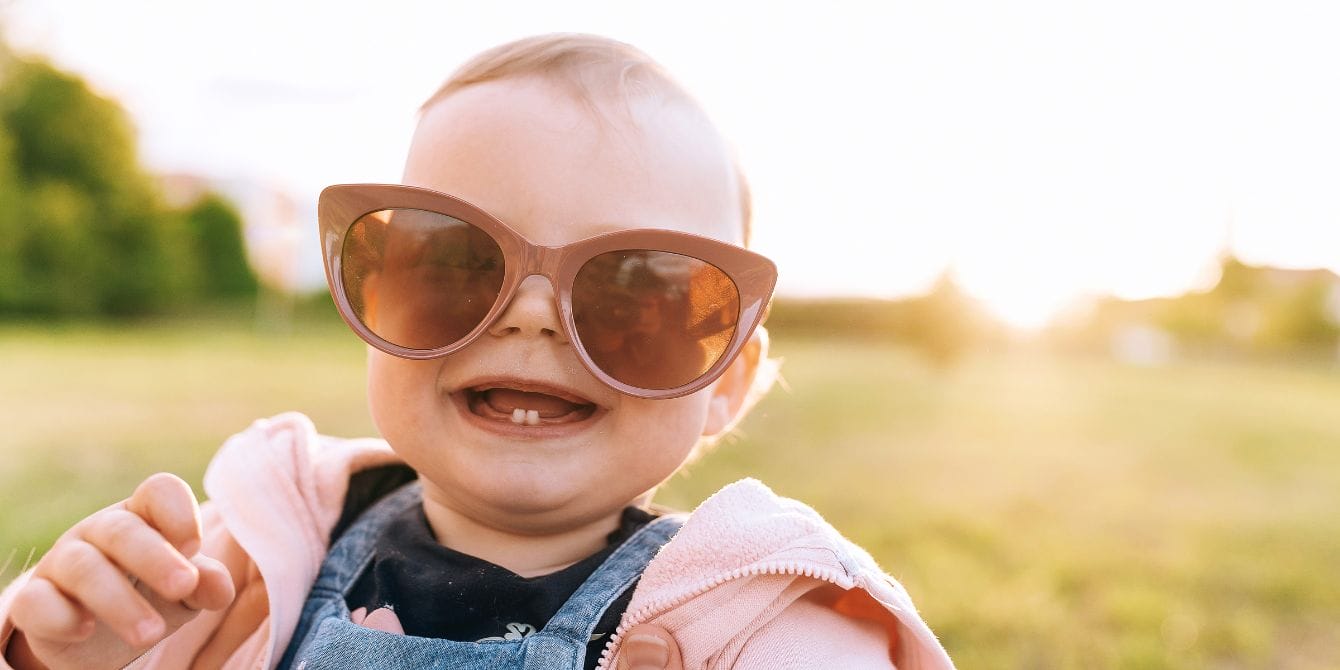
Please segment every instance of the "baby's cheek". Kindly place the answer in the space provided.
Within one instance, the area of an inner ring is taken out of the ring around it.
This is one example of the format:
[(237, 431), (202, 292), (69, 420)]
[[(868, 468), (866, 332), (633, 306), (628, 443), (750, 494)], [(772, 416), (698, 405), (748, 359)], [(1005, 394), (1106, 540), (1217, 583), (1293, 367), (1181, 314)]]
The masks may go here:
[(674, 470), (684, 461), (697, 443), (706, 424), (709, 396), (702, 391), (685, 397), (665, 400), (637, 399), (636, 404), (640, 406), (638, 432), (642, 443), (656, 453), (648, 455), (659, 463), (668, 464)]
[(382, 435), (390, 439), (392, 435), (411, 427), (414, 422), (432, 415), (428, 412), (437, 397), (436, 374), (437, 361), (416, 361), (398, 358), (368, 347), (368, 378), (367, 387), (369, 407), (373, 419)]

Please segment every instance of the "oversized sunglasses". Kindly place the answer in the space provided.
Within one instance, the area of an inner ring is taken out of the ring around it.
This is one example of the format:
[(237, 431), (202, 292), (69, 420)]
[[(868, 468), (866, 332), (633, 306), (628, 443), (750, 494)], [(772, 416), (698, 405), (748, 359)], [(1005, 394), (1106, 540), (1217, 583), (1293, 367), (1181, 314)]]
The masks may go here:
[(765, 257), (719, 240), (671, 230), (632, 229), (604, 234), (555, 247), (537, 245), (486, 212), (458, 198), (428, 189), (397, 185), (355, 184), (329, 186), (320, 195), (318, 213), (326, 275), (336, 304), (343, 318), (362, 339), (383, 352), (412, 360), (446, 356), (472, 343), (503, 314), (522, 281), (532, 275), (546, 276), (554, 289), (561, 326), (585, 367), (602, 382), (623, 393), (644, 398), (672, 398), (700, 390), (723, 373), (745, 345), (767, 307), (777, 278), (774, 264)]

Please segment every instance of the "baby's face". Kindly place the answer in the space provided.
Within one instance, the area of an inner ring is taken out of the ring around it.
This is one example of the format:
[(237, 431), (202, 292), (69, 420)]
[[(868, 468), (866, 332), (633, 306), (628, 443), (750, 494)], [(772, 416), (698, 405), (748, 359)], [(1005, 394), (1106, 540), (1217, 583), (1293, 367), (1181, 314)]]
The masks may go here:
[[(719, 382), (687, 397), (652, 401), (624, 395), (602, 384), (585, 369), (562, 331), (551, 286), (542, 276), (527, 277), (501, 319), (474, 343), (444, 359), (408, 361), (369, 348), (369, 396), (375, 422), (395, 451), (420, 473), (428, 499), (495, 528), (537, 533), (571, 528), (609, 516), (656, 486), (680, 466), (702, 435), (723, 429), (736, 402), (724, 397), (732, 384)], [(474, 84), (440, 101), (425, 112), (410, 149), (403, 183), (455, 195), (489, 212), (538, 245), (556, 246), (617, 229), (669, 228), (741, 244), (742, 228), (738, 191), (729, 154), (706, 120), (685, 103), (635, 100), (601, 105), (603, 118), (553, 85), (532, 78)], [(516, 424), (507, 409), (521, 402), (561, 415), (573, 400), (585, 401), (558, 423)]]

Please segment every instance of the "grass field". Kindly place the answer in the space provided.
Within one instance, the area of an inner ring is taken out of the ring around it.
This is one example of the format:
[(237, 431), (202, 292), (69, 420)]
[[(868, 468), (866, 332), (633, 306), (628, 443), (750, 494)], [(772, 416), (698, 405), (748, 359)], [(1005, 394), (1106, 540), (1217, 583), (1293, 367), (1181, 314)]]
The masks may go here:
[[(663, 490), (660, 502), (688, 509), (720, 486), (743, 476), (757, 476), (782, 494), (805, 500), (870, 552), (911, 591), (925, 617), (962, 668), (1340, 668), (1340, 371), (1218, 363), (1186, 363), (1158, 369), (1131, 368), (1096, 360), (1021, 353), (978, 356), (949, 371), (937, 371), (895, 346), (777, 339), (788, 389), (776, 389), (732, 439)], [(293, 409), (306, 412), (326, 434), (365, 435), (373, 431), (364, 405), (363, 347), (339, 326), (302, 327), (302, 334), (258, 334), (247, 322), (144, 326), (127, 329), (6, 327), (0, 333), (0, 559), (16, 554), (0, 583), (7, 582), (34, 547), (38, 555), (74, 520), (129, 493), (141, 478), (160, 469), (177, 472), (198, 488), (206, 460), (221, 441), (259, 417)]]

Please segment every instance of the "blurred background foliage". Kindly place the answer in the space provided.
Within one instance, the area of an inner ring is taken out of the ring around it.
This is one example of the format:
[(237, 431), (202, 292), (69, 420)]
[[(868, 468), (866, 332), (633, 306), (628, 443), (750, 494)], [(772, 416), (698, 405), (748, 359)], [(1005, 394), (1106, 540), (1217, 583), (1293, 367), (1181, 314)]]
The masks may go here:
[(154, 178), (138, 162), (134, 129), (126, 113), (115, 101), (95, 94), (83, 80), (42, 60), (0, 50), (0, 218), (0, 315), (38, 317), (128, 317), (168, 313), (207, 301), (249, 300), (256, 295), (257, 282), (247, 262), (238, 215), (229, 203), (212, 193), (184, 207), (169, 207)]
[[(1340, 279), (1330, 271), (1251, 267), (1226, 254), (1207, 289), (1141, 302), (1101, 296), (1028, 337), (1009, 329), (961, 291), (948, 272), (923, 295), (895, 300), (778, 298), (768, 317), (786, 382), (763, 402), (732, 440), (670, 482), (658, 499), (686, 510), (729, 481), (752, 475), (815, 507), (905, 584), (962, 668), (1340, 668), (1340, 514), (1340, 375)], [(177, 204), (137, 159), (132, 121), (117, 103), (39, 58), (17, 56), (0, 49), (0, 426), (0, 584), (38, 557), (75, 520), (126, 495), (146, 475), (162, 469), (180, 474), (201, 493), (202, 474), (217, 445), (258, 417), (300, 409), (329, 435), (367, 435), (377, 430), (364, 410), (363, 347), (341, 324), (326, 293), (277, 299), (251, 269), (238, 208), (214, 192)]]

